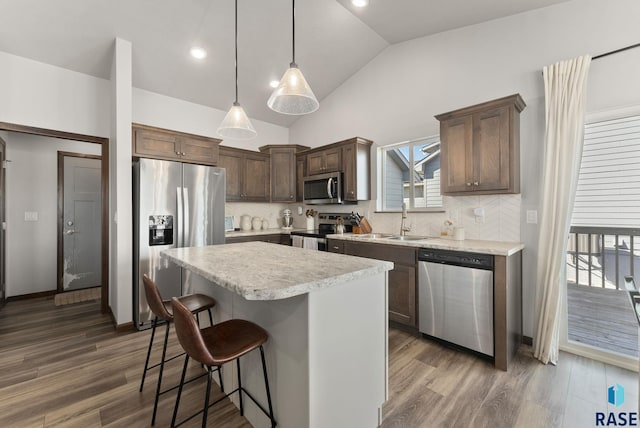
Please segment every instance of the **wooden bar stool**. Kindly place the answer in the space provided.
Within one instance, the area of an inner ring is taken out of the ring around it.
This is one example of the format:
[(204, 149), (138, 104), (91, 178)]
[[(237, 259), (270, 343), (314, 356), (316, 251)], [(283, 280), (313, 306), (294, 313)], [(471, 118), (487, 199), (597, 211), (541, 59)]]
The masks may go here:
[[(185, 354), (183, 353), (167, 359), (166, 352), (170, 328), (170, 324), (174, 321), (174, 310), (172, 300), (163, 300), (159, 292), (157, 285), (145, 274), (143, 280), (146, 298), (150, 308), (154, 315), (152, 323), (152, 330), (140, 387), (140, 392), (142, 392), (147, 371), (159, 366), (159, 371), (151, 425), (155, 424), (158, 401), (160, 395), (171, 390), (175, 389), (178, 385), (161, 392), (161, 386), (164, 367), (165, 362), (170, 361)], [(199, 312), (208, 311), (210, 323), (213, 326), (213, 320), (211, 310), (217, 302), (211, 297), (201, 294), (191, 294), (172, 299), (181, 302), (181, 306), (188, 312), (191, 319), (196, 322), (193, 318), (194, 313), (198, 318), (197, 322), (199, 325)], [(165, 322), (166, 326), (163, 348), (160, 363), (150, 366), (148, 366), (156, 328), (159, 322)], [(220, 382), (223, 381), (219, 372)]]
[[(243, 397), (243, 392), (251, 399), (270, 420), (272, 428), (276, 427), (276, 423), (273, 413), (263, 346), (268, 338), (268, 334), (263, 328), (249, 321), (238, 319), (228, 320), (201, 330), (187, 308), (178, 299), (173, 298), (174, 319), (176, 334), (180, 343), (187, 354), (185, 360), (171, 424), (171, 428), (180, 425), (203, 412), (202, 427), (206, 427), (208, 411), (209, 408), (236, 392), (239, 392), (240, 413), (244, 416)], [(189, 358), (193, 359), (206, 366), (208, 373), (208, 379), (203, 410), (192, 415), (176, 426), (176, 419)], [(257, 348), (260, 350), (264, 378), (268, 404), (268, 412), (242, 385), (240, 367), (240, 357)], [(219, 370), (222, 365), (236, 359), (238, 380), (238, 387), (209, 405), (211, 383), (213, 371)]]

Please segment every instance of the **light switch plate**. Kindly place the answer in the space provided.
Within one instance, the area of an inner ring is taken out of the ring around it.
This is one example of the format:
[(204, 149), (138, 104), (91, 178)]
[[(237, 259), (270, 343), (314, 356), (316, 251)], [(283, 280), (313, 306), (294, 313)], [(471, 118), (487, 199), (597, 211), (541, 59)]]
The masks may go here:
[(526, 213), (526, 222), (529, 224), (537, 224), (537, 210), (527, 210)]
[(24, 212), (24, 221), (26, 221), (33, 222), (38, 221), (38, 212)]

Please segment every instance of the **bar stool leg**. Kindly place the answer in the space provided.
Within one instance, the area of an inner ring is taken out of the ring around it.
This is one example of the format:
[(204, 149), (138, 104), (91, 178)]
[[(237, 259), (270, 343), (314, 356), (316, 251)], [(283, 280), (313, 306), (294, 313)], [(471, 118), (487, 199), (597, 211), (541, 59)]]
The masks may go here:
[(242, 392), (243, 392), (242, 388), (241, 375), (240, 362), (240, 358), (237, 358), (236, 361), (237, 366), (238, 384), (238, 390), (240, 409), (240, 413), (242, 417), (243, 415), (244, 417)]
[(273, 415), (272, 402), (271, 398), (266, 365), (263, 347), (262, 345), (259, 346), (260, 351), (263, 369), (266, 391), (268, 403), (269, 412), (269, 416), (271, 423), (272, 428), (276, 428), (276, 423), (275, 419)]
[(211, 308), (209, 308), (208, 311), (210, 323), (210, 326), (213, 326), (213, 321)]
[(206, 428), (207, 419), (209, 407), (210, 393), (211, 384), (212, 380), (212, 372), (211, 367), (207, 366), (208, 375), (207, 380), (207, 387), (205, 396), (205, 400), (203, 413), (202, 428)]
[(190, 355), (186, 354), (181, 377), (178, 390), (171, 423), (171, 428), (175, 427), (180, 400), (185, 378), (189, 360), (189, 356)]
[(224, 387), (222, 378), (221, 373), (221, 366), (218, 366), (217, 371), (218, 369), (218, 375), (220, 384), (220, 388), (223, 393), (224, 393)]
[(163, 348), (162, 357), (160, 365), (159, 373), (153, 411), (152, 421), (151, 425), (154, 426), (155, 422), (156, 415), (159, 398), (163, 373), (165, 359), (170, 327), (170, 322), (166, 322), (166, 329)]
[(148, 366), (152, 347), (158, 318), (156, 316), (152, 322), (152, 330), (148, 349), (145, 364), (141, 382), (139, 391), (142, 392), (147, 371), (148, 371)]

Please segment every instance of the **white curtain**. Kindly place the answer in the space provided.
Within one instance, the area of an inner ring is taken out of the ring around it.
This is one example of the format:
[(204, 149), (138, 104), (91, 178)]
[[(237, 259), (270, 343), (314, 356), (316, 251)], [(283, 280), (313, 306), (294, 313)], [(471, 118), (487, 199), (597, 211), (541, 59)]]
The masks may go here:
[(544, 363), (558, 363), (560, 318), (563, 290), (566, 286), (566, 250), (575, 193), (582, 154), (587, 79), (591, 56), (583, 56), (544, 67), (546, 125), (542, 199), (538, 241), (538, 257), (537, 272), (538, 284), (536, 294), (536, 312), (538, 319), (534, 345), (534, 356)]

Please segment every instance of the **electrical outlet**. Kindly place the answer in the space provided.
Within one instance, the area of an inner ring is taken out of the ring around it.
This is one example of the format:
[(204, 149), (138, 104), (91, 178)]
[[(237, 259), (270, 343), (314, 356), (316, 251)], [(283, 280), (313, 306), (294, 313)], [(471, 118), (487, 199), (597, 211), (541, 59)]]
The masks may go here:
[(531, 224), (537, 224), (537, 210), (527, 210), (526, 213), (526, 223)]
[(31, 222), (39, 221), (38, 220), (38, 212), (24, 212), (24, 221)]

